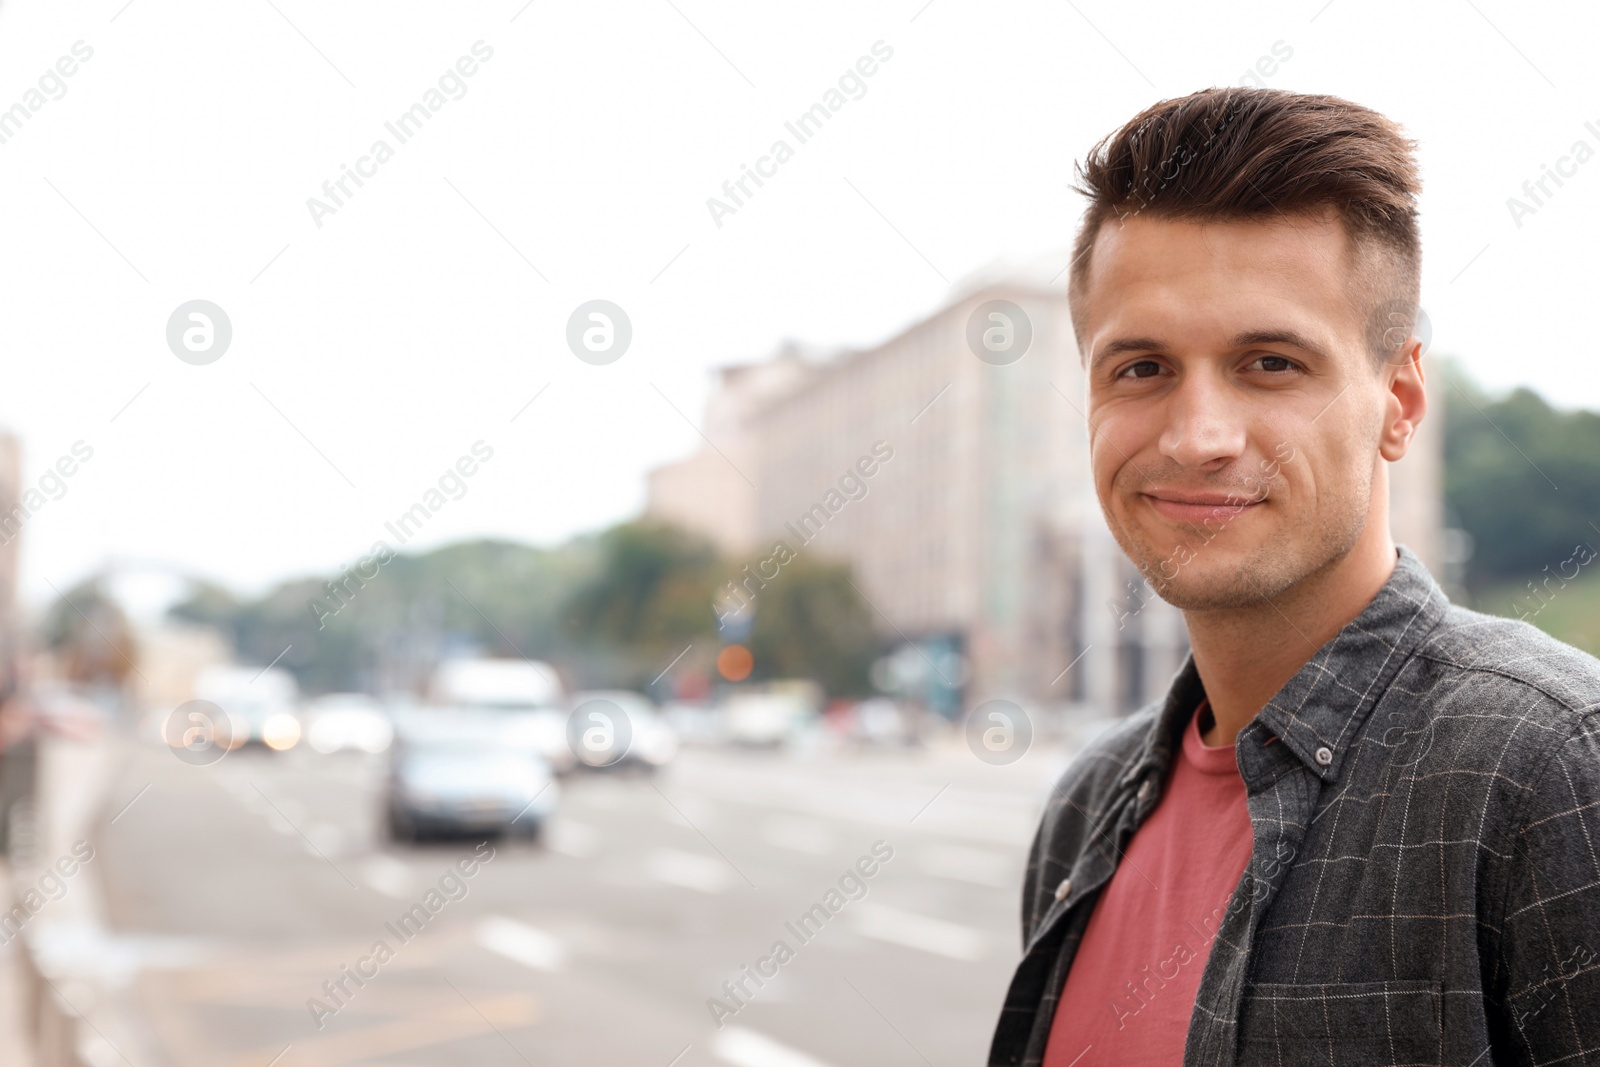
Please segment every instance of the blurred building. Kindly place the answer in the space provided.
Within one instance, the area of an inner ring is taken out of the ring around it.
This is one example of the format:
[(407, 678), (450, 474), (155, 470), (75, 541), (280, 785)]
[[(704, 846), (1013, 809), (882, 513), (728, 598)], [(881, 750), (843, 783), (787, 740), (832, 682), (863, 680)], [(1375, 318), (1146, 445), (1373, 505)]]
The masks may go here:
[(227, 637), (212, 627), (174, 622), (160, 622), (141, 624), (137, 633), (140, 655), (141, 671), (135, 690), (135, 708), (142, 714), (153, 712), (166, 713), (197, 696), (195, 684), (201, 673), (208, 668), (233, 663), (233, 650)]
[[(807, 363), (787, 349), (768, 362), (728, 368), (708, 410), (706, 436), (717, 445), (651, 475), (649, 512), (705, 533), (770, 576), (773, 545), (847, 560), (886, 637), (899, 647), (891, 673), (938, 709), (952, 715), (988, 699), (1007, 698), (1036, 707), (1081, 705), (1126, 712), (1162, 693), (1189, 647), (1180, 613), (1152, 594), (1110, 535), (1093, 490), (1083, 410), (1085, 389), (1063, 287), (1044, 274), (1025, 270), (973, 281), (946, 306), (878, 346)], [(1433, 567), (1441, 541), (1439, 418), (1428, 419), (1412, 456), (1393, 469), (1395, 535)], [(983, 343), (987, 331), (1030, 331), (1025, 350), (989, 351)]]
[(21, 444), (18, 437), (7, 431), (0, 430), (0, 699), (8, 696), (18, 683), (17, 673), (21, 662), (20, 629), (18, 621), (19, 538), (16, 534), (21, 522)]
[(751, 416), (769, 400), (794, 388), (812, 370), (812, 362), (791, 342), (769, 360), (720, 367), (718, 385), (706, 405), (703, 433), (716, 447), (703, 447), (685, 460), (654, 469), (648, 476), (646, 517), (675, 524), (708, 535), (725, 554), (738, 555), (752, 551), (757, 543), (756, 438)]

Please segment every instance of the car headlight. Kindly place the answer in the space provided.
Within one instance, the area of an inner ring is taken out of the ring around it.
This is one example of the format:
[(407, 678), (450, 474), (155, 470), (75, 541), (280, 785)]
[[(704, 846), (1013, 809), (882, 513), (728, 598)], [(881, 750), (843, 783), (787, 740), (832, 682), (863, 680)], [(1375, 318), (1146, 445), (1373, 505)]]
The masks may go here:
[(262, 739), (266, 745), (276, 751), (283, 751), (293, 748), (301, 738), (301, 729), (298, 719), (289, 713), (280, 712), (269, 716), (264, 722), (262, 728)]

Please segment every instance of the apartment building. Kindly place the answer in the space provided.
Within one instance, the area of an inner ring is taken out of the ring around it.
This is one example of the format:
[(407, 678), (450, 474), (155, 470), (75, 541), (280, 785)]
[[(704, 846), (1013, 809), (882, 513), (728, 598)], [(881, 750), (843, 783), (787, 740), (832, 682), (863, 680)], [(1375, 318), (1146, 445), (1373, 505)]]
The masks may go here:
[[(878, 346), (809, 362), (786, 350), (770, 361), (727, 369), (707, 416), (707, 435), (726, 456), (710, 448), (651, 475), (649, 512), (705, 532), (733, 551), (764, 558), (779, 539), (791, 550), (848, 560), (911, 689), (952, 716), (985, 700), (1004, 697), (1032, 707), (1086, 706), (1126, 712), (1161, 693), (1188, 650), (1181, 614), (1152, 594), (1109, 534), (1092, 488), (1083, 408), (1085, 391), (1063, 287), (1027, 278), (1000, 278), (972, 286), (931, 315)], [(1412, 455), (1391, 469), (1395, 536), (1436, 568), (1441, 548), (1440, 417), (1436, 410), (1422, 428)], [(892, 451), (854, 493), (840, 492), (841, 478), (875, 449)]]

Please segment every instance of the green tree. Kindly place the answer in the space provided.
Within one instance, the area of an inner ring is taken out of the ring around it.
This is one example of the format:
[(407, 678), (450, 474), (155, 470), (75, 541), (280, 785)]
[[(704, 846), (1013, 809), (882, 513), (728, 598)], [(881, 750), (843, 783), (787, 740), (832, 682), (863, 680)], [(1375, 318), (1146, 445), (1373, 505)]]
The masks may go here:
[(1467, 587), (1474, 591), (1535, 576), (1569, 558), (1580, 541), (1600, 548), (1600, 415), (1590, 411), (1558, 411), (1530, 389), (1518, 388), (1505, 397), (1487, 397), (1455, 364), (1444, 365), (1446, 421), (1444, 445), (1445, 499), (1452, 522), (1472, 535), (1475, 549), (1467, 570)]
[(754, 616), (748, 643), (754, 660), (753, 678), (810, 677), (821, 683), (829, 696), (858, 696), (870, 693), (869, 669), (881, 649), (870, 610), (851, 581), (851, 568), (846, 564), (820, 561), (802, 555), (785, 564), (776, 577), (760, 590), (753, 604)]
[(55, 654), (65, 676), (77, 683), (123, 686), (137, 667), (138, 651), (131, 624), (118, 604), (105, 590), (101, 576), (94, 576), (73, 586), (52, 603), (43, 620), (42, 635), (45, 646)]
[(265, 664), (277, 658), (310, 693), (359, 688), (415, 688), (443, 655), (467, 650), (509, 656), (552, 658), (561, 650), (559, 604), (585, 575), (595, 553), (583, 539), (554, 551), (504, 541), (482, 540), (450, 545), (419, 556), (393, 555), (385, 561), (374, 552), (327, 578), (310, 577), (284, 582), (255, 600), (241, 601), (216, 586), (199, 584), (171, 612), (176, 617), (217, 626), (231, 639), (241, 660)]
[(572, 591), (561, 612), (568, 644), (583, 649), (590, 670), (578, 669), (579, 675), (614, 674), (613, 683), (642, 689), (688, 645), (712, 640), (717, 630), (711, 600), (725, 568), (714, 546), (707, 540), (671, 525), (648, 520), (615, 525), (598, 537), (596, 566), (588, 579)]

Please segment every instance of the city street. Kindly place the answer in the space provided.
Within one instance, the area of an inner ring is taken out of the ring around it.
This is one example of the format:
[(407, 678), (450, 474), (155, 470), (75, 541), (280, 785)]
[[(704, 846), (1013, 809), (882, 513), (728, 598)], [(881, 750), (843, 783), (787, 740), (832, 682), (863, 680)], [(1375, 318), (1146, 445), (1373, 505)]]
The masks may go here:
[(107, 1001), (85, 1012), (119, 1052), (140, 1067), (301, 1067), (548, 1064), (737, 1065), (968, 1064), (981, 1061), (1018, 952), (1018, 893), (1027, 844), (1062, 755), (1037, 749), (1009, 768), (979, 762), (957, 740), (931, 749), (783, 753), (690, 749), (656, 779), (595, 773), (570, 777), (544, 843), (463, 840), (397, 848), (381, 835), (382, 763), (361, 757), (239, 750), (209, 767), (188, 766), (160, 747), (127, 743), (95, 841), (114, 939), (106, 948)]

